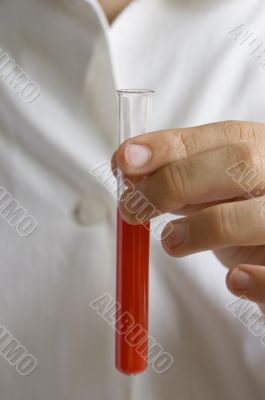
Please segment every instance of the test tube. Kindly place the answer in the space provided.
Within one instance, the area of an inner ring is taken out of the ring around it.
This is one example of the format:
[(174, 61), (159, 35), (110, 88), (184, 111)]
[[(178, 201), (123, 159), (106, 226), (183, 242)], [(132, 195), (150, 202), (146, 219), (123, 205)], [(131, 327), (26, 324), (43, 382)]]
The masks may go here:
[[(121, 372), (129, 375), (133, 375), (144, 371), (147, 367), (148, 343), (148, 303), (149, 259), (150, 226), (148, 222), (143, 225), (131, 225), (122, 220), (118, 209), (117, 214), (117, 261), (116, 284), (116, 355), (116, 368)], [(119, 108), (119, 143), (150, 130), (150, 125), (152, 105), (152, 96), (154, 92), (151, 90), (130, 90), (118, 90)], [(126, 188), (124, 184), (125, 180), (122, 174), (118, 173), (118, 199)]]

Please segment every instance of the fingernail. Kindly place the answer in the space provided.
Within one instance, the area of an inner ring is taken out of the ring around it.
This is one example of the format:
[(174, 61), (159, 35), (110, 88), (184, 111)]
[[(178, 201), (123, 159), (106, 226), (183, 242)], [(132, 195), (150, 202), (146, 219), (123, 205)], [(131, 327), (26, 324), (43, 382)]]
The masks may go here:
[(126, 147), (125, 152), (125, 156), (128, 163), (128, 164), (134, 168), (139, 168), (145, 165), (149, 160), (151, 156), (151, 152), (149, 148), (145, 146), (136, 144), (128, 144)]
[(166, 239), (166, 243), (169, 248), (174, 248), (182, 244), (186, 238), (187, 234), (187, 225), (182, 223), (176, 223), (178, 224), (174, 224), (173, 229), (171, 233)]
[(229, 279), (229, 282), (232, 289), (238, 290), (245, 290), (249, 288), (251, 283), (251, 279), (250, 275), (246, 272), (241, 270), (238, 268), (235, 269), (235, 270), (231, 272)]

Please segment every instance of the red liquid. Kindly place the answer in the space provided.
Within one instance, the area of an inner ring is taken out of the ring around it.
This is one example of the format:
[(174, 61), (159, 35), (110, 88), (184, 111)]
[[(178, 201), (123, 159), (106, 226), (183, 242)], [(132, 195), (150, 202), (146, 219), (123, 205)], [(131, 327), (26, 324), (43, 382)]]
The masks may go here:
[(148, 333), (148, 285), (149, 263), (149, 244), (150, 238), (149, 223), (142, 225), (130, 225), (121, 219), (118, 210), (117, 217), (117, 263), (116, 298), (117, 302), (121, 307), (117, 306), (116, 319), (116, 368), (120, 371), (127, 374), (135, 374), (144, 370), (147, 366), (147, 360), (148, 344), (147, 339)]

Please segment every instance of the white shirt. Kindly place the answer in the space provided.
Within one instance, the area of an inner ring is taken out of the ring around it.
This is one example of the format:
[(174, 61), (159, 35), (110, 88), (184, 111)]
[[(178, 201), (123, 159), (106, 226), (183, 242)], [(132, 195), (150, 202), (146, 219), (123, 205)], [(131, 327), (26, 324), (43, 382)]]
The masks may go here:
[(0, 45), (27, 73), (41, 88), (40, 96), (33, 103), (26, 103), (0, 79), (0, 183), (38, 222), (38, 229), (25, 239), (2, 218), (0, 222), (1, 251), (0, 282), (1, 325), (5, 326), (12, 334), (38, 360), (38, 366), (30, 375), (23, 377), (4, 358), (0, 357), (1, 398), (5, 400), (88, 400), (122, 399), (135, 400), (179, 399), (184, 400), (263, 399), (265, 391), (263, 373), (265, 365), (265, 351), (259, 341), (226, 310), (226, 305), (233, 297), (227, 290), (224, 282), (226, 270), (210, 252), (175, 260), (164, 253), (159, 242), (153, 238), (151, 249), (150, 303), (150, 333), (174, 358), (174, 365), (161, 376), (151, 368), (141, 375), (129, 378), (116, 371), (114, 365), (114, 331), (88, 304), (106, 292), (115, 297), (115, 201), (105, 186), (90, 173), (90, 169), (109, 159), (116, 146), (116, 108), (115, 87), (148, 87), (156, 91), (154, 129), (164, 129), (170, 127), (187, 126), (225, 119), (263, 120), (264, 92), (261, 88), (265, 74), (253, 61), (243, 47), (234, 42), (227, 32), (245, 22), (262, 36), (265, 6), (259, 1), (205, 1), (142, 0), (132, 4), (109, 30), (102, 11), (95, 1), (64, 0), (5, 0), (0, 3)]

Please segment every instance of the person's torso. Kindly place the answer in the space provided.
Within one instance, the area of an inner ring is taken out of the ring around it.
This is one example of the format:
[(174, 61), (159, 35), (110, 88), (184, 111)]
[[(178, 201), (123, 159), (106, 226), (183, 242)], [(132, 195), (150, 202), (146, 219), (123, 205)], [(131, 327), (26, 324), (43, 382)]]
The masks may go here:
[[(170, 258), (162, 251), (159, 241), (153, 238), (151, 252), (150, 297), (150, 334), (174, 357), (174, 365), (161, 376), (152, 369), (136, 377), (125, 377), (114, 369), (114, 330), (89, 305), (90, 301), (108, 292), (115, 298), (115, 200), (108, 190), (90, 171), (110, 158), (116, 144), (116, 102), (112, 66), (113, 60), (118, 87), (149, 87), (156, 90), (154, 129), (185, 126), (224, 119), (249, 119), (263, 121), (261, 80), (265, 74), (231, 38), (227, 32), (244, 22), (262, 33), (261, 26), (263, 8), (255, 1), (242, 4), (238, 1), (210, 2), (139, 1), (128, 8), (111, 29), (112, 61), (109, 53), (106, 22), (98, 6), (80, 1), (4, 0), (0, 6), (0, 45), (40, 86), (41, 94), (32, 104), (24, 101), (0, 78), (0, 184), (38, 220), (38, 229), (30, 236), (24, 239), (2, 218), (0, 222), (1, 248), (0, 290), (1, 322), (38, 360), (38, 365), (31, 375), (23, 377), (0, 356), (0, 378), (3, 397), (7, 400), (22, 399), (95, 400), (116, 399), (203, 399), (260, 399), (264, 390), (254, 367), (265, 364), (265, 355), (259, 342), (233, 319), (225, 307), (232, 296), (226, 290), (224, 280), (226, 271), (210, 252), (177, 260)], [(246, 346), (260, 355), (250, 360)]]

